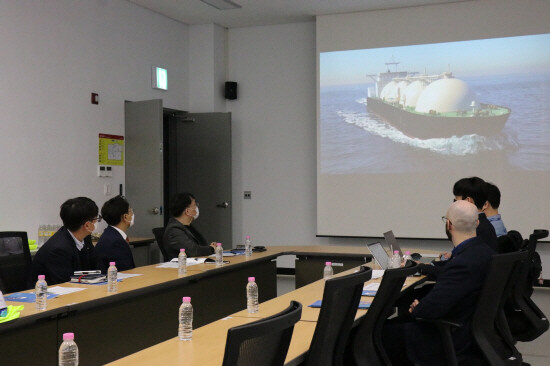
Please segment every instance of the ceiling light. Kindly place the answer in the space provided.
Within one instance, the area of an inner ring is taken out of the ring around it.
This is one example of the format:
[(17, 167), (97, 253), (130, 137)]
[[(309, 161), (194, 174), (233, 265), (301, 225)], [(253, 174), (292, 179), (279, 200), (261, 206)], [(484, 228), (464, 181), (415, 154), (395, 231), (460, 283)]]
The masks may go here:
[(232, 1), (228, 0), (199, 0), (207, 4), (220, 10), (225, 10), (241, 8), (241, 6)]

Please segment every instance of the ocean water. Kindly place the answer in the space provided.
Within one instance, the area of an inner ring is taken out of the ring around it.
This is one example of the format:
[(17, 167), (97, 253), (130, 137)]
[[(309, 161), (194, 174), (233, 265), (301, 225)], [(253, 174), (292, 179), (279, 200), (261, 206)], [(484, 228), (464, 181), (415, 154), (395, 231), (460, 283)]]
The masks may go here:
[(320, 91), (320, 165), (322, 174), (385, 173), (432, 171), (448, 168), (450, 164), (490, 164), (494, 167), (524, 171), (550, 171), (550, 74), (531, 74), (518, 76), (462, 78), (475, 92), (478, 102), (500, 105), (510, 108), (512, 112), (500, 134), (488, 137), (474, 134), (444, 138), (421, 139), (407, 136), (376, 115), (367, 111), (366, 100), (369, 84), (322, 87)]

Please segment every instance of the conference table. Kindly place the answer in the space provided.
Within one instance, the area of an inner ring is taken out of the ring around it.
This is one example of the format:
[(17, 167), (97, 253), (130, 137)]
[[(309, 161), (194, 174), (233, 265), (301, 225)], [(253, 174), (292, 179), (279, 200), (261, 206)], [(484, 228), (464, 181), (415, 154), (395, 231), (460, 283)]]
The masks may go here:
[[(305, 359), (312, 339), (320, 312), (320, 308), (314, 308), (307, 306), (322, 298), (325, 280), (321, 279), (310, 284), (260, 304), (258, 313), (249, 313), (246, 309), (194, 330), (192, 341), (181, 341), (176, 337), (108, 364), (112, 366), (142, 366), (160, 363), (164, 366), (217, 366), (222, 365), (228, 329), (262, 319), (278, 313), (288, 307), (292, 300), (302, 303), (302, 312), (301, 319), (296, 323), (285, 363), (286, 366), (293, 366), (301, 364)], [(424, 276), (407, 278), (403, 287), (403, 291), (424, 280)], [(355, 317), (356, 321), (366, 314), (368, 310), (358, 309)], [(349, 274), (358, 270), (357, 268), (336, 274), (335, 277)], [(370, 279), (366, 284), (380, 282), (381, 278)], [(362, 297), (362, 301), (372, 302), (373, 297)]]
[[(223, 258), (230, 263), (217, 268), (214, 264), (201, 264), (189, 266), (187, 274), (178, 276), (176, 268), (157, 268), (158, 264), (140, 267), (122, 273), (140, 275), (119, 281), (117, 293), (107, 293), (107, 285), (89, 285), (69, 283), (52, 286), (48, 290), (58, 286), (64, 289), (85, 288), (81, 291), (63, 295), (48, 300), (47, 310), (36, 311), (33, 303), (7, 302), (8, 305), (24, 305), (20, 318), (0, 324), (0, 339), (2, 364), (54, 365), (57, 361), (57, 353), (64, 332), (73, 332), (80, 352), (80, 365), (102, 365), (132, 354), (170, 339), (177, 335), (177, 316), (182, 296), (191, 296), (194, 309), (194, 327), (198, 329), (246, 308), (246, 289), (247, 277), (254, 276), (259, 287), (259, 301), (263, 304), (277, 297), (276, 278), (276, 258), (282, 255), (304, 255), (309, 259), (296, 262), (297, 271), (303, 265), (311, 266), (317, 257), (317, 278), (322, 277), (323, 260), (332, 255), (349, 259), (353, 266), (359, 262), (366, 263), (372, 258), (365, 247), (325, 246), (279, 246), (269, 248), (248, 258), (243, 255)], [(341, 267), (335, 267), (335, 272), (348, 270), (349, 264), (343, 263)]]

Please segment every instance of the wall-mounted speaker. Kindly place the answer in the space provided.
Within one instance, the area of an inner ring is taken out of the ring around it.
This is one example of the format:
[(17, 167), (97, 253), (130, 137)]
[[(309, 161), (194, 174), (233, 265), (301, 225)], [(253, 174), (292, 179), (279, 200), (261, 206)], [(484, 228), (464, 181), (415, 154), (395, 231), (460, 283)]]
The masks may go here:
[(237, 82), (228, 81), (226, 82), (225, 83), (225, 98), (229, 100), (233, 100), (237, 99)]

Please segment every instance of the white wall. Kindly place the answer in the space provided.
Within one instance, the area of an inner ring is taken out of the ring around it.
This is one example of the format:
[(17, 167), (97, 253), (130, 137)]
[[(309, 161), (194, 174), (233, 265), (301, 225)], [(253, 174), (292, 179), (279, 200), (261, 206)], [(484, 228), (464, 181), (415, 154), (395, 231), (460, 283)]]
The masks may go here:
[[(96, 173), (98, 162), (98, 133), (124, 135), (124, 101), (163, 98), (165, 107), (187, 109), (188, 92), (188, 30), (187, 26), (121, 0), (51, 0), (45, 1), (23, 0), (14, 1), (0, 0), (0, 46), (2, 53), (0, 60), (0, 160), (3, 173), (0, 179), (0, 230), (25, 230), (31, 239), (36, 239), (38, 225), (59, 223), (59, 205), (68, 198), (82, 195), (92, 198), (100, 207), (108, 197), (103, 195), (103, 182), (111, 182), (116, 195), (119, 183), (124, 183), (124, 167), (115, 167), (113, 178), (97, 178)], [(151, 89), (151, 68), (153, 64), (168, 68), (169, 91), (165, 92)], [(91, 105), (90, 92), (99, 92), (99, 105)]]

